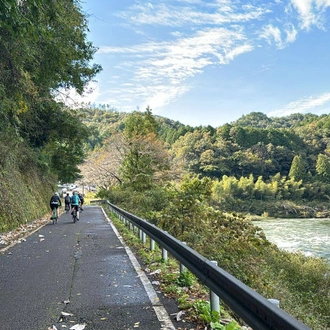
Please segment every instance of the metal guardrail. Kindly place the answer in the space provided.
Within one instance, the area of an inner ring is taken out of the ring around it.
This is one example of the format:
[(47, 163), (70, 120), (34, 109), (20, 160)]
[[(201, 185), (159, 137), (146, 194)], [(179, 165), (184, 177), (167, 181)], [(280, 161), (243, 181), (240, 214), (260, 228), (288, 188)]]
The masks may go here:
[(141, 230), (168, 252), (188, 269), (204, 284), (211, 290), (236, 313), (251, 327), (256, 330), (304, 330), (310, 329), (287, 313), (273, 304), (265, 298), (225, 271), (200, 254), (169, 234), (144, 220), (128, 212), (105, 200), (94, 201), (95, 202), (106, 202), (113, 213), (130, 222)]

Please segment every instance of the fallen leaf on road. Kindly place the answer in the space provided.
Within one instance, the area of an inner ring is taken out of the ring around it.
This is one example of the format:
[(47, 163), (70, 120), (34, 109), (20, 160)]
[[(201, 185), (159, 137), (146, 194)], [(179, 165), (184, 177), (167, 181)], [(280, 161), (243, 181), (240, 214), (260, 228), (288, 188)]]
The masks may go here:
[(62, 302), (65, 304), (69, 304), (70, 302), (70, 300), (66, 300)]
[(81, 330), (85, 329), (86, 325), (87, 324), (77, 324), (73, 326), (69, 329), (72, 330)]
[(140, 322), (136, 322), (134, 325), (134, 328), (138, 328), (140, 324)]
[(104, 321), (108, 319), (106, 317), (102, 317), (100, 320)]
[(65, 317), (68, 316), (73, 316), (73, 314), (65, 312), (61, 312), (61, 315)]
[(44, 235), (39, 235), (39, 238), (44, 237)]

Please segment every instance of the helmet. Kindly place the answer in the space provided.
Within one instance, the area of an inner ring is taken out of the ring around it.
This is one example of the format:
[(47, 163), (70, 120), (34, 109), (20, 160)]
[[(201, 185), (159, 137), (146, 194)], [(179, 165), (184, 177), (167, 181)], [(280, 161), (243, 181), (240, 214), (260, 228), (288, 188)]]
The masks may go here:
[(54, 195), (59, 196), (59, 193), (57, 192), (55, 192)]

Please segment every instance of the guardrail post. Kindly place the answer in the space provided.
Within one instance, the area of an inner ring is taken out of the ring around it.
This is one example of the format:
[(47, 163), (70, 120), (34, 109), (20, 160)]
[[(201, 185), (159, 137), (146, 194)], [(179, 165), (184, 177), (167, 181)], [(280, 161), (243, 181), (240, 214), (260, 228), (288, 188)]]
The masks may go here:
[(167, 262), (168, 256), (167, 249), (166, 251), (163, 247), (162, 249), (162, 260), (165, 262)]
[[(220, 316), (220, 300), (218, 296), (212, 291), (210, 289), (210, 304), (211, 312), (214, 311), (218, 312)], [(210, 261), (214, 264), (217, 265), (217, 261)]]
[(154, 240), (150, 238), (150, 250), (153, 251), (155, 250), (155, 241)]
[[(186, 271), (186, 267), (181, 263), (180, 264), (180, 273), (182, 273)], [(186, 245), (186, 242), (182, 242), (182, 243)]]
[(146, 242), (146, 233), (144, 232), (142, 232), (142, 241), (144, 245)]
[(143, 238), (143, 232), (140, 228), (139, 230), (139, 238), (142, 242)]

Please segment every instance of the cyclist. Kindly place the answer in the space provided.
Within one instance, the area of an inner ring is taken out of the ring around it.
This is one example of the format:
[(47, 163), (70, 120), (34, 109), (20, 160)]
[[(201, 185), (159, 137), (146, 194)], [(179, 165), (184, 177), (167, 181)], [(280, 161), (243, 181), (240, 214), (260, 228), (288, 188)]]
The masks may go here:
[(65, 197), (65, 210), (68, 212), (70, 209), (71, 199), (69, 195), (69, 193), (67, 193), (67, 195)]
[(83, 210), (84, 198), (82, 194), (80, 193), (78, 193), (78, 194), (80, 201), (80, 208), (82, 212)]
[(59, 196), (59, 193), (57, 192), (56, 191), (52, 197), (51, 196), (50, 203), (50, 207), (52, 211), (55, 209), (56, 209), (56, 215), (58, 218), (58, 207), (61, 206), (61, 200)]
[[(71, 197), (71, 207), (72, 209), (75, 208), (77, 212), (77, 219), (79, 222), (79, 204), (80, 200), (78, 195), (76, 191), (74, 191), (72, 196)], [(72, 212), (71, 213), (72, 215)]]

